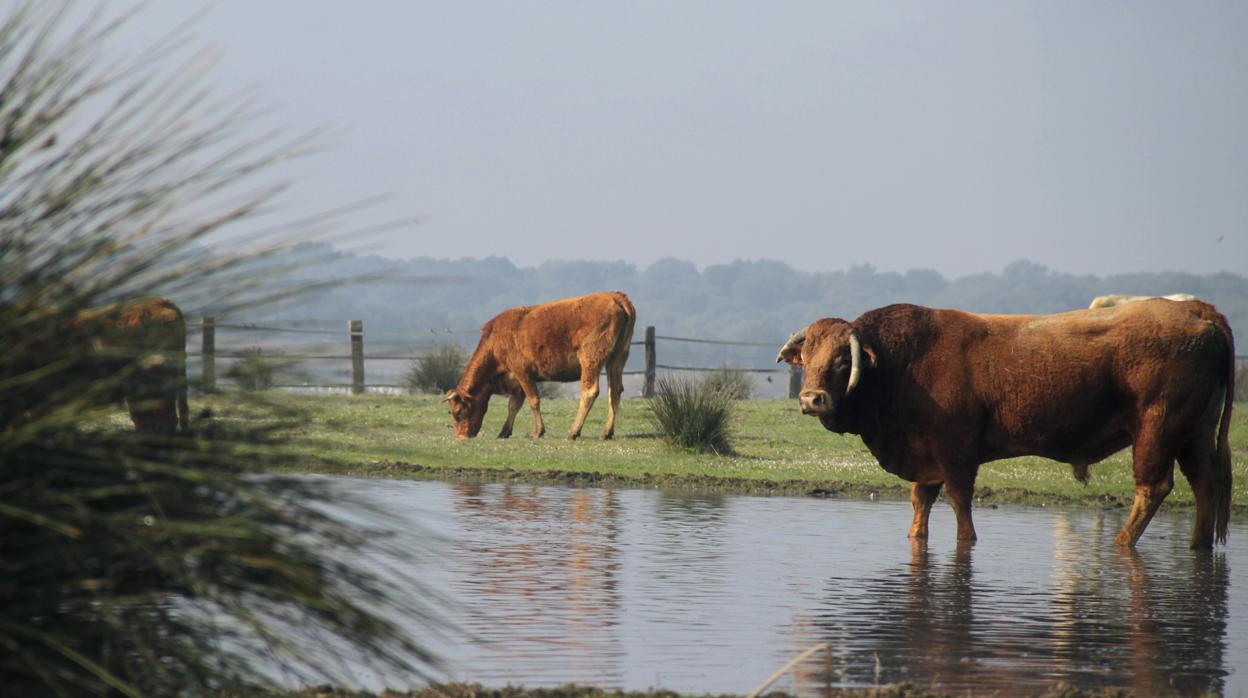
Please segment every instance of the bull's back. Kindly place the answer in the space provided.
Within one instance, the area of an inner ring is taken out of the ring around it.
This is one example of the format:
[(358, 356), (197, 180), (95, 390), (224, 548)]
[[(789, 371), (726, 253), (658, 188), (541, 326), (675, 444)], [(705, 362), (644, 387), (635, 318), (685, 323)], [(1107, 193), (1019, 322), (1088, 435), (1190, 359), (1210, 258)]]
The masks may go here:
[(1182, 395), (1193, 390), (1213, 395), (1222, 379), (1222, 333), (1209, 318), (1212, 307), (1196, 302), (1147, 301), (1129, 305), (1044, 316), (1001, 316), (964, 314), (950, 325), (963, 329), (949, 337), (963, 349), (959, 368), (952, 373), (964, 376), (960, 395), (951, 396), (946, 409), (978, 423), (981, 455), (984, 460), (1020, 455), (1038, 455), (1069, 462), (1096, 462), (1129, 444), (1140, 413), (1161, 395)]

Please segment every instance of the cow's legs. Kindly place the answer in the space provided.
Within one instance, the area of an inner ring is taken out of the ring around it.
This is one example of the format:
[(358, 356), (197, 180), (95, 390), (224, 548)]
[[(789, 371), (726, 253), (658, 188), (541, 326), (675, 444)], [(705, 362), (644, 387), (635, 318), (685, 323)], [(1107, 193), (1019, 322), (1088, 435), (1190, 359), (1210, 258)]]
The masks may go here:
[(607, 372), (609, 396), (607, 419), (604, 429), (603, 438), (608, 440), (614, 437), (615, 423), (623, 390), (622, 377), (623, 365), (618, 366), (609, 366)]
[(910, 498), (914, 511), (914, 518), (908, 534), (909, 538), (916, 540), (926, 540), (928, 536), (928, 520), (933, 505), (938, 496), (942, 486), (940, 483), (933, 485), (924, 485), (916, 482), (912, 485)]
[(172, 434), (176, 432), (178, 423), (175, 402), (161, 398), (129, 398), (127, 404), (135, 432), (157, 434)]
[(955, 514), (957, 525), (957, 541), (975, 541), (977, 538), (973, 523), (971, 508), (973, 497), (974, 487), (978, 466), (974, 465), (964, 466), (942, 467), (945, 477), (945, 490)]
[(1174, 455), (1162, 446), (1161, 428), (1155, 426), (1151, 428), (1145, 426), (1137, 436), (1133, 449), (1133, 460), (1136, 489), (1133, 505), (1126, 522), (1114, 539), (1117, 544), (1132, 548), (1143, 533), (1151, 519), (1173, 486)]
[(512, 435), (515, 418), (524, 401), (525, 397), (524, 392), (520, 392), (509, 395), (508, 408), (508, 413), (504, 424), (497, 437), (504, 440)]
[(533, 414), (534, 424), (532, 436), (535, 438), (539, 438), (543, 436), (545, 432), (544, 424), (540, 410), (540, 396), (538, 392), (536, 384), (530, 376), (523, 374), (517, 374), (515, 379), (519, 382)]
[(567, 439), (575, 439), (579, 437), (587, 416), (599, 393), (599, 365), (590, 367), (583, 364), (581, 380), (581, 393), (578, 413), (567, 435)]

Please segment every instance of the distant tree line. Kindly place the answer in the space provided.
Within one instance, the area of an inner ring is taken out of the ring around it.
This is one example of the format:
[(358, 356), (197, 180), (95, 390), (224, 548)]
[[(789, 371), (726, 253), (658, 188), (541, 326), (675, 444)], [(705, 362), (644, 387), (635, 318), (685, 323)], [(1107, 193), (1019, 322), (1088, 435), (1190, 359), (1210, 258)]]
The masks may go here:
[[(580, 261), (549, 261), (535, 267), (519, 267), (503, 257), (452, 260), (425, 258), (403, 260), (343, 253), (319, 244), (302, 246), (287, 258), (268, 260), (266, 264), (287, 264), (297, 269), (295, 283), (316, 283), (341, 278), (379, 277), (371, 281), (306, 293), (256, 319), (290, 322), (364, 320), (366, 331), (414, 331), (474, 329), (506, 307), (536, 303), (597, 290), (621, 290), (629, 294), (638, 309), (638, 328), (654, 324), (662, 335), (753, 341), (779, 341), (816, 318), (828, 316), (852, 319), (868, 309), (899, 302), (999, 313), (1049, 313), (1086, 307), (1094, 296), (1110, 293), (1147, 294), (1192, 293), (1215, 304), (1227, 315), (1240, 341), (1240, 353), (1248, 353), (1248, 277), (1227, 273), (1203, 275), (1172, 272), (1146, 272), (1103, 276), (1065, 274), (1024, 260), (1012, 263), (999, 273), (987, 272), (950, 280), (935, 271), (882, 272), (868, 264), (827, 272), (802, 272), (776, 260), (738, 261), (699, 269), (691, 262), (666, 257), (644, 268), (624, 262)], [(774, 350), (715, 349), (708, 358), (706, 346), (668, 344), (663, 350), (666, 362), (697, 359), (700, 364), (760, 365), (774, 359)], [(440, 341), (475, 344), (475, 336), (433, 336)]]

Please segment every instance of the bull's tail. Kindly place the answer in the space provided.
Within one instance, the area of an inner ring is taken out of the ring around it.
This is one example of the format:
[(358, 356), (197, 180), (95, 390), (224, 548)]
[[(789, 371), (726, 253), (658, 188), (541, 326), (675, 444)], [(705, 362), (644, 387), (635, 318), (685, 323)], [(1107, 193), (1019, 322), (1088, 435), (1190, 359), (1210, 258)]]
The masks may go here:
[(1229, 436), (1235, 392), (1236, 362), (1233, 334), (1224, 317), (1218, 314), (1219, 325), (1226, 338), (1228, 355), (1224, 402), (1220, 423), (1212, 482), (1215, 534), (1218, 541), (1225, 544), (1227, 536), (1232, 490), (1232, 461)]

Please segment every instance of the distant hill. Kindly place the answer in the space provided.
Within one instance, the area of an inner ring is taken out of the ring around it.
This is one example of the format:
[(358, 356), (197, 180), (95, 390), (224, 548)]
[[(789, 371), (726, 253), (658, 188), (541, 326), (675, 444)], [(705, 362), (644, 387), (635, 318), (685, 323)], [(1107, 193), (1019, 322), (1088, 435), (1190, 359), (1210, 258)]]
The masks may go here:
[[(950, 280), (935, 271), (881, 272), (868, 265), (815, 273), (797, 271), (782, 262), (761, 260), (709, 266), (700, 271), (691, 262), (667, 258), (642, 269), (624, 262), (550, 261), (534, 267), (518, 267), (505, 258), (444, 260), (425, 258), (402, 260), (337, 252), (326, 244), (302, 245), (281, 259), (267, 260), (254, 274), (271, 273), (268, 267), (288, 265), (294, 269), (286, 283), (293, 285), (388, 275), (385, 280), (360, 282), (303, 293), (279, 305), (233, 311), (221, 318), (339, 330), (351, 319), (362, 319), (367, 332), (427, 332), (432, 341), (475, 345), (475, 329), (502, 309), (600, 290), (621, 290), (630, 295), (638, 311), (637, 340), (646, 325), (655, 325), (660, 335), (760, 342), (778, 345), (795, 330), (822, 316), (854, 318), (867, 309), (900, 302), (1000, 313), (1048, 313), (1086, 307), (1094, 296), (1109, 293), (1149, 294), (1192, 293), (1217, 305), (1228, 317), (1239, 339), (1239, 354), (1248, 353), (1248, 278), (1234, 274), (1136, 273), (1102, 277), (1065, 274), (1025, 261), (1014, 262), (999, 273), (982, 273)], [(774, 366), (775, 349), (666, 343), (659, 362), (680, 365)], [(192, 321), (207, 311), (222, 315), (207, 299), (184, 300)], [(635, 351), (629, 366), (639, 365), (641, 351)], [(449, 336), (446, 330), (466, 332)]]

